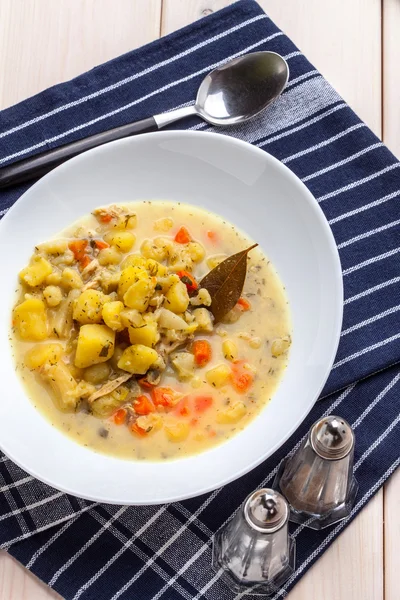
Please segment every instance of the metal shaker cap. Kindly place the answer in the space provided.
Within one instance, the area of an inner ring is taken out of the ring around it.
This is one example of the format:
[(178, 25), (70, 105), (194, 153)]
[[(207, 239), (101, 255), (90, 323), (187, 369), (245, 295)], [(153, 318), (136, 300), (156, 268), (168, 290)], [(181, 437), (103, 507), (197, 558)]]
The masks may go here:
[(312, 448), (321, 458), (328, 460), (337, 460), (345, 458), (350, 452), (354, 445), (354, 433), (349, 423), (340, 417), (330, 415), (321, 419), (314, 424), (310, 432), (309, 437)]
[(288, 505), (284, 497), (275, 490), (266, 488), (255, 491), (248, 497), (244, 507), (244, 514), (247, 522), (252, 528), (264, 533), (272, 533), (278, 530), (287, 522), (289, 515)]

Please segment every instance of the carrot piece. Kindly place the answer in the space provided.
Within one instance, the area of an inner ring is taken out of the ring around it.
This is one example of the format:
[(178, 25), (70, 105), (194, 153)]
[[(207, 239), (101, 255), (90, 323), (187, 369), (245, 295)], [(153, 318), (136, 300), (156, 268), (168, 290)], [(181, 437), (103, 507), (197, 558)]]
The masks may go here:
[(214, 399), (210, 396), (196, 396), (194, 400), (195, 411), (199, 413), (203, 412), (212, 406), (213, 400)]
[(68, 245), (69, 249), (73, 252), (75, 260), (78, 262), (81, 262), (86, 253), (86, 249), (88, 244), (88, 240), (87, 240), (81, 239), (83, 240), (77, 240), (71, 241)]
[(175, 392), (171, 388), (165, 387), (154, 387), (151, 392), (153, 401), (156, 406), (161, 405), (161, 406), (170, 407), (174, 405)]
[(231, 379), (231, 383), (235, 390), (239, 393), (243, 393), (247, 392), (253, 383), (254, 377), (253, 373), (250, 372), (244, 368), (245, 360), (239, 360), (234, 362), (232, 366)]
[(188, 271), (182, 270), (183, 271), (178, 271), (177, 274), (181, 280), (186, 286), (188, 292), (192, 292), (197, 290), (198, 289), (198, 285), (195, 279), (192, 274), (191, 275)]
[(196, 340), (192, 346), (192, 351), (194, 355), (195, 361), (196, 364), (201, 367), (205, 366), (211, 359), (212, 355), (211, 344), (206, 340)]
[(105, 241), (101, 240), (94, 240), (94, 243), (97, 249), (101, 250), (102, 249), (108, 248), (110, 246)]
[(115, 412), (113, 416), (113, 420), (116, 425), (122, 425), (125, 421), (127, 413), (127, 410), (123, 408), (121, 408)]
[(189, 400), (188, 397), (183, 397), (174, 408), (174, 412), (181, 416), (189, 416), (190, 414)]
[(146, 378), (147, 377), (143, 377), (137, 380), (140, 385), (145, 388), (150, 390), (153, 389), (153, 388), (155, 384), (151, 384)]
[(175, 236), (175, 241), (178, 243), (182, 244), (186, 244), (190, 242), (191, 241), (191, 237), (188, 231), (185, 227), (181, 227)]
[(242, 297), (238, 299), (237, 305), (243, 312), (248, 311), (251, 309), (251, 305), (249, 301)]
[(111, 214), (107, 213), (102, 213), (99, 218), (102, 223), (108, 223), (112, 220), (113, 216)]
[(140, 415), (146, 415), (156, 410), (154, 404), (151, 399), (144, 395), (141, 395), (134, 401), (133, 406), (136, 413)]
[(88, 255), (84, 255), (80, 261), (80, 269), (82, 270), (88, 266), (91, 262), (92, 260)]
[(212, 243), (215, 244), (217, 241), (218, 237), (216, 233), (217, 232), (211, 231), (207, 231), (207, 236)]
[(147, 435), (147, 433), (143, 428), (139, 427), (136, 422), (135, 422), (131, 424), (130, 427), (131, 432), (141, 437), (143, 437)]

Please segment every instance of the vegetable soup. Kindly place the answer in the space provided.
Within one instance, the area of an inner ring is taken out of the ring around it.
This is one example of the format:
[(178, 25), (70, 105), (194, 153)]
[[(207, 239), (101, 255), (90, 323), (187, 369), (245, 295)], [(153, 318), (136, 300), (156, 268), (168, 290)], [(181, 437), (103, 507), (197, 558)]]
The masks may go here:
[(55, 238), (36, 246), (28, 266), (19, 273), (20, 288), (12, 319), (12, 345), (18, 370), (31, 400), (53, 425), (78, 442), (94, 450), (121, 458), (158, 460), (180, 457), (200, 452), (224, 441), (245, 427), (265, 406), (275, 391), (287, 365), (291, 336), (289, 308), (283, 285), (268, 258), (235, 227), (214, 214), (189, 205), (164, 202), (142, 202), (100, 208), (66, 229)]

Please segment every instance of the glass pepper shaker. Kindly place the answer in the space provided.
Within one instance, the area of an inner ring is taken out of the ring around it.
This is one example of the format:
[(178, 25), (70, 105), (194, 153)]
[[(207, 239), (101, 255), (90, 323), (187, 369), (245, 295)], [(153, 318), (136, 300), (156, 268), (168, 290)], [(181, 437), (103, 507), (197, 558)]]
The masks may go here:
[(236, 592), (247, 591), (252, 594), (266, 595), (274, 593), (283, 582), (287, 580), (294, 571), (295, 557), (295, 543), (290, 537), (288, 531), (289, 507), (284, 497), (275, 490), (264, 488), (250, 494), (233, 519), (216, 533), (213, 543), (213, 568), (217, 571), (222, 570), (221, 576), (231, 589)]
[(296, 453), (283, 464), (275, 479), (274, 486), (281, 491), (290, 505), (290, 520), (314, 529), (321, 529), (341, 520), (349, 514), (353, 505), (358, 489), (358, 485), (353, 473), (353, 464), (355, 437), (351, 426), (341, 417), (329, 416), (321, 419), (314, 424), (310, 430), (308, 436)]

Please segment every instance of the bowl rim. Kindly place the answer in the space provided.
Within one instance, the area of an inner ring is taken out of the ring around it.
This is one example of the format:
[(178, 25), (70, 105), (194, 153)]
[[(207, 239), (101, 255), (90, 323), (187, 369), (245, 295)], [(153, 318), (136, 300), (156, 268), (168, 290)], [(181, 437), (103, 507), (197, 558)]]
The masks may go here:
[(293, 434), (303, 422), (316, 403), (332, 369), (339, 344), (342, 325), (343, 311), (343, 284), (341, 264), (338, 249), (332, 231), (326, 218), (316, 199), (300, 178), (296, 175), (284, 164), (268, 152), (252, 144), (237, 138), (219, 133), (207, 131), (189, 130), (168, 130), (145, 133), (109, 142), (71, 158), (48, 173), (26, 190), (10, 208), (0, 221), (0, 234), (4, 223), (8, 221), (18, 203), (29, 201), (29, 196), (32, 190), (36, 191), (49, 183), (63, 170), (67, 169), (85, 159), (87, 153), (91, 156), (109, 151), (110, 147), (122, 146), (126, 144), (140, 144), (141, 140), (151, 137), (168, 140), (171, 136), (198, 139), (206, 136), (215, 142), (239, 147), (243, 151), (253, 153), (264, 160), (269, 161), (289, 179), (296, 185), (302, 187), (304, 198), (313, 210), (324, 233), (324, 238), (330, 253), (334, 269), (332, 275), (335, 281), (336, 288), (335, 311), (336, 329), (332, 338), (330, 354), (325, 367), (319, 388), (315, 392), (313, 397), (297, 420), (274, 446), (239, 470), (223, 478), (219, 481), (205, 485), (193, 492), (166, 495), (153, 501), (146, 500), (140, 501), (133, 501), (126, 498), (114, 498), (86, 493), (82, 494), (80, 490), (65, 486), (61, 483), (52, 481), (40, 473), (40, 468), (33, 468), (22, 461), (0, 441), (0, 449), (5, 455), (22, 469), (40, 481), (64, 493), (95, 502), (122, 505), (153, 505), (170, 503), (196, 497), (213, 491), (238, 479), (255, 468), (274, 454)]

